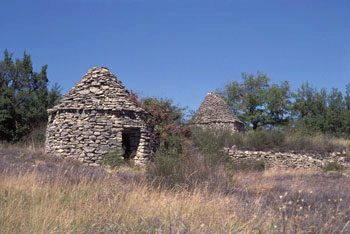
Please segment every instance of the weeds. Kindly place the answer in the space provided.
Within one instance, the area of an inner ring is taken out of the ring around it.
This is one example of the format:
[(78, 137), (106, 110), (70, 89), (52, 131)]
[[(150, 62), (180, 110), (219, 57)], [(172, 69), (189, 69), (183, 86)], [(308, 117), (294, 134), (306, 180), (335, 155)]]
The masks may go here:
[[(166, 142), (167, 147), (160, 147), (154, 158), (154, 162), (147, 167), (146, 174), (148, 179), (153, 185), (168, 188), (182, 187), (192, 191), (200, 187), (205, 187), (210, 190), (221, 190), (227, 192), (229, 185), (234, 181), (230, 179), (232, 174), (232, 162), (228, 154), (222, 152), (222, 145), (226, 144), (224, 135), (196, 134), (192, 134), (192, 138), (179, 137), (177, 136), (169, 137)], [(222, 140), (216, 140), (218, 136)]]
[(264, 160), (259, 159), (253, 160), (254, 159), (251, 159), (247, 160), (241, 160), (233, 162), (232, 162), (231, 166), (231, 170), (236, 171), (263, 171), (267, 168), (266, 167)]
[(337, 162), (327, 162), (323, 168), (323, 171), (326, 172), (340, 172), (344, 170), (344, 167), (340, 164)]
[(123, 158), (124, 154), (125, 153), (123, 149), (118, 149), (110, 152), (103, 156), (102, 164), (105, 166), (109, 167), (112, 169), (114, 169), (123, 165), (127, 165), (127, 161)]
[[(149, 180), (139, 171), (117, 169), (109, 173), (100, 168), (87, 167), (73, 161), (50, 157), (42, 153), (15, 148), (0, 149), (0, 227), (2, 233), (182, 233), (345, 233), (349, 233), (350, 180), (340, 174), (334, 174), (303, 172), (242, 170), (236, 169), (230, 174), (223, 161), (208, 161), (197, 148), (191, 148), (185, 139), (179, 157), (159, 157), (159, 160), (169, 159), (169, 162), (161, 162), (168, 166), (179, 165), (169, 171), (179, 177), (171, 178), (174, 187), (154, 186), (155, 180)], [(169, 177), (168, 168), (163, 172), (156, 172), (163, 179)]]
[(245, 137), (245, 147), (249, 149), (260, 150), (266, 150), (277, 149), (282, 147), (284, 142), (285, 142), (285, 136), (281, 131), (277, 130), (269, 130), (269, 131), (261, 129), (259, 129), (255, 131), (249, 131), (244, 135)]

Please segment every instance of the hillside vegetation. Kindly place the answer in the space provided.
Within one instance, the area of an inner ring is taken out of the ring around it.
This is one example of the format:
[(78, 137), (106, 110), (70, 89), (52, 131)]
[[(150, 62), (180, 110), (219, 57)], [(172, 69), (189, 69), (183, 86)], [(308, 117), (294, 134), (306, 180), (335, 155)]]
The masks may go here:
[(217, 164), (203, 180), (198, 176), (193, 176), (192, 183), (189, 174), (187, 180), (178, 180), (170, 187), (166, 188), (160, 182), (150, 178), (142, 170), (123, 167), (109, 173), (101, 168), (86, 167), (74, 162), (44, 155), (41, 151), (35, 151), (13, 147), (1, 147), (0, 154), (0, 227), (2, 233), (349, 233), (350, 179), (337, 173), (327, 174), (318, 172), (292, 171), (283, 171), (235, 170), (235, 173), (230, 174)]

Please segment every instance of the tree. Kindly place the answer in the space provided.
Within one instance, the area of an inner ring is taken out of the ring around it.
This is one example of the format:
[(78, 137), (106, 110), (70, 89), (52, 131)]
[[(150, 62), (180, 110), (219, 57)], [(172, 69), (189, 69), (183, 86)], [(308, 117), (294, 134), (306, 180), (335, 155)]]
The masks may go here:
[(333, 88), (328, 94), (325, 88), (319, 91), (316, 89), (311, 87), (308, 83), (304, 83), (293, 95), (295, 99), (293, 106), (293, 115), (296, 122), (299, 127), (308, 129), (311, 132), (319, 132), (339, 136), (349, 136), (350, 128), (350, 112), (348, 108), (350, 107), (350, 85), (346, 85), (345, 97), (339, 89)]
[(14, 130), (16, 125), (16, 122), (14, 118), (15, 114), (14, 97), (14, 90), (12, 77), (14, 77), (16, 73), (16, 68), (13, 63), (12, 59), (7, 50), (5, 50), (4, 55), (4, 60), (0, 62), (0, 141), (11, 139), (13, 138), (15, 134)]
[(13, 54), (9, 54), (7, 50), (4, 51), (4, 60), (0, 62), (0, 141), (17, 141), (24, 138), (26, 135), (34, 129), (46, 123), (47, 119), (47, 109), (52, 107), (60, 97), (60, 88), (56, 84), (51, 91), (48, 91), (47, 65), (42, 66), (40, 73), (34, 72), (30, 56), (24, 52), (23, 59), (18, 59), (14, 62), (12, 58)]
[[(191, 135), (190, 129), (184, 125), (184, 116), (183, 111), (187, 108), (182, 108), (177, 105), (174, 105), (171, 99), (156, 98), (152, 97), (143, 98), (139, 101), (137, 95), (131, 91), (131, 100), (150, 114), (149, 118), (146, 121), (147, 125), (153, 130), (152, 132), (150, 145), (153, 152), (156, 152), (161, 145), (168, 150), (171, 148), (174, 149), (181, 149), (180, 141), (174, 140), (174, 138), (183, 136), (187, 137)], [(177, 145), (173, 145), (175, 141)]]
[(342, 132), (346, 134), (349, 136), (350, 134), (350, 83), (346, 85), (346, 87), (344, 101), (345, 110), (343, 114), (344, 126)]
[(343, 96), (341, 92), (337, 89), (333, 88), (329, 94), (327, 98), (328, 105), (327, 114), (326, 119), (327, 117), (327, 122), (326, 131), (329, 132), (339, 135), (343, 131), (344, 125), (344, 117), (345, 108), (343, 100)]
[(345, 105), (346, 109), (350, 111), (350, 84), (349, 82), (346, 86), (345, 95), (344, 100), (345, 98)]
[(325, 89), (318, 90), (310, 86), (308, 82), (302, 84), (301, 88), (298, 88), (297, 92), (292, 95), (295, 100), (293, 104), (293, 115), (297, 123), (303, 127), (309, 128), (312, 131), (320, 132), (324, 132), (326, 127), (327, 100), (327, 94)]
[(276, 126), (287, 121), (287, 116), (289, 111), (290, 99), (290, 88), (288, 82), (284, 82), (279, 85), (274, 84), (271, 87), (269, 83), (270, 80), (266, 74), (258, 72), (256, 75), (247, 73), (242, 73), (242, 82), (240, 83), (236, 81), (227, 84), (223, 91), (219, 91), (219, 93), (226, 101), (236, 115), (249, 126), (251, 126), (254, 130), (261, 126), (268, 126), (266, 125)]
[(265, 98), (266, 105), (265, 112), (266, 120), (265, 124), (269, 125), (276, 126), (288, 123), (289, 119), (289, 115), (291, 108), (291, 97), (290, 86), (288, 81), (283, 81), (280, 85), (274, 84), (269, 87), (266, 91)]
[(61, 95), (62, 91), (62, 89), (56, 82), (52, 87), (49, 93), (48, 94), (48, 103), (49, 101), (48, 106), (51, 107), (52, 107), (58, 104), (58, 103), (61, 98), (62, 94)]

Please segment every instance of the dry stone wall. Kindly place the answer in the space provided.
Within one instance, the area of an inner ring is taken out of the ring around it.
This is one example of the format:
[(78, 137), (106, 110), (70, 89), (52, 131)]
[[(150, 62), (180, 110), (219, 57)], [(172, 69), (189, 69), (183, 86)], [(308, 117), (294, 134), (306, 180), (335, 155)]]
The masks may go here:
[(150, 140), (150, 136), (149, 131), (145, 125), (140, 125), (140, 116), (129, 113), (113, 111), (106, 111), (86, 110), (84, 111), (68, 111), (58, 112), (54, 115), (50, 116), (47, 131), (47, 135), (46, 152), (56, 154), (65, 157), (71, 157), (88, 164), (94, 166), (101, 164), (104, 155), (109, 152), (117, 149), (121, 149), (122, 145), (122, 133), (126, 130), (134, 130), (140, 132), (139, 144), (136, 151), (135, 162), (139, 164), (144, 164), (149, 160), (150, 154), (149, 148), (147, 147)]
[(232, 130), (232, 132), (237, 132), (244, 131), (244, 125), (231, 122), (210, 122), (208, 123), (197, 123), (192, 126), (194, 126), (199, 127), (203, 129), (221, 130)]
[(284, 152), (262, 151), (252, 151), (240, 150), (235, 147), (230, 148), (225, 148), (224, 151), (228, 153), (231, 157), (233, 161), (252, 160), (263, 160), (267, 168), (274, 168), (297, 169), (309, 169), (320, 170), (329, 162), (336, 162), (345, 167), (350, 169), (350, 164), (347, 159), (348, 159), (347, 155), (345, 151), (341, 152), (335, 152), (326, 154), (310, 153)]
[(149, 146), (151, 130), (145, 123), (148, 113), (139, 107), (131, 101), (128, 92), (121, 83), (107, 68), (101, 67), (94, 67), (64, 96), (58, 105), (48, 111), (49, 116), (46, 135), (46, 142), (45, 149), (47, 153), (57, 155), (63, 157), (71, 157), (89, 165), (96, 166), (100, 164), (103, 160), (103, 156), (109, 152), (127, 147), (129, 151), (135, 151), (134, 159), (136, 164), (144, 164), (151, 158), (151, 152)]
[(244, 131), (244, 126), (243, 122), (238, 119), (232, 112), (226, 102), (218, 95), (212, 92), (209, 92), (194, 115), (190, 122), (190, 125), (207, 129), (219, 129), (232, 130), (233, 132)]

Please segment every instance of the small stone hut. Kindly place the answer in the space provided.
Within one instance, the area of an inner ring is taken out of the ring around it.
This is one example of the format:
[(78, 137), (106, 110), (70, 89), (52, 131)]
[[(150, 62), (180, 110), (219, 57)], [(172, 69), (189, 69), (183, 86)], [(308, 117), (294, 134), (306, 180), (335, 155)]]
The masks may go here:
[(104, 155), (112, 150), (123, 149), (124, 153), (123, 158), (133, 158), (136, 164), (144, 164), (149, 160), (151, 153), (149, 146), (151, 130), (145, 123), (145, 119), (149, 114), (144, 110), (131, 101), (129, 92), (125, 88), (121, 82), (106, 67), (92, 67), (82, 78), (61, 100), (58, 105), (48, 110), (48, 121), (46, 133), (46, 143), (45, 148), (45, 152), (64, 157), (71, 157), (76, 159), (89, 165), (96, 166), (101, 164)]
[(199, 127), (204, 128), (226, 129), (230, 129), (234, 132), (244, 131), (244, 123), (237, 118), (232, 112), (230, 108), (223, 98), (213, 92), (209, 92), (194, 115), (190, 122), (190, 125)]

